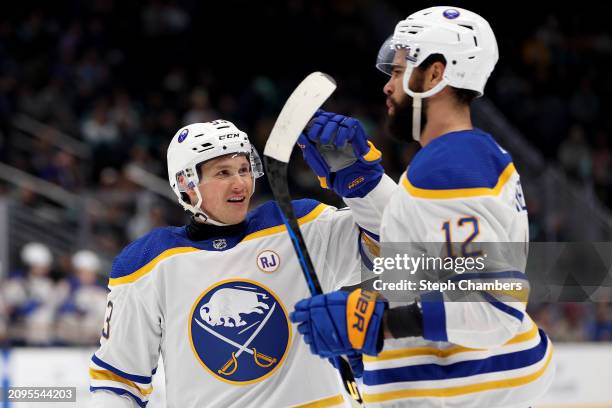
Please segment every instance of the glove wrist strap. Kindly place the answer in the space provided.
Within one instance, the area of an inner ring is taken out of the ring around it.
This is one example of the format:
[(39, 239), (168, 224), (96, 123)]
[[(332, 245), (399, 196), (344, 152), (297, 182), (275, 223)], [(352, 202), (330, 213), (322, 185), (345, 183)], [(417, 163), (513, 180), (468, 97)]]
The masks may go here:
[(421, 311), (416, 302), (409, 305), (388, 309), (386, 312), (386, 322), (388, 330), (394, 338), (423, 336), (423, 319)]

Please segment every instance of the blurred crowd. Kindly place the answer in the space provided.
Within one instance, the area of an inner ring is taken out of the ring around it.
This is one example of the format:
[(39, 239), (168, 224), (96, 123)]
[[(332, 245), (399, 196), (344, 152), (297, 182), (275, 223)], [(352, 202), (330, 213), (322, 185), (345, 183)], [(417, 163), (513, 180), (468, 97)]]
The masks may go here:
[(610, 139), (612, 132), (612, 118), (607, 113), (612, 107), (612, 102), (608, 96), (612, 90), (612, 79), (606, 74), (612, 67), (612, 35), (607, 26), (612, 10), (609, 4), (600, 4), (595, 12), (587, 11), (591, 17), (586, 19), (582, 12), (562, 8), (542, 18), (525, 35), (513, 36), (501, 40), (502, 57), (492, 86), (488, 86), (489, 93), (500, 109), (529, 137), (531, 142), (550, 160), (557, 160), (571, 179), (578, 185), (590, 185), (599, 199), (612, 209), (612, 153)]
[[(316, 69), (333, 74), (340, 87), (326, 108), (358, 117), (383, 153), (385, 170), (396, 178), (418, 149), (410, 143), (400, 147), (386, 135), (382, 87), (387, 79), (373, 68), (377, 49), (407, 8), (403, 2), (390, 1), (384, 8), (376, 1), (295, 1), (258, 4), (230, 1), (213, 5), (187, 0), (151, 0), (140, 3), (95, 0), (42, 4), (29, 4), (0, 17), (0, 161), (58, 186), (86, 201), (83, 210), (89, 231), (85, 245), (108, 258), (117, 254), (123, 246), (157, 226), (182, 224), (186, 219), (177, 205), (158, 195), (149, 193), (129, 175), (135, 167), (166, 180), (165, 149), (174, 132), (185, 124), (225, 117), (246, 131), (260, 152), (283, 102), (300, 79)], [(561, 8), (527, 16), (520, 31), (493, 5), (479, 11), (494, 23), (502, 57), (486, 91), (493, 101), (548, 159), (558, 162), (577, 185), (591, 185), (598, 198), (612, 207), (612, 156), (609, 143), (612, 121), (605, 113), (611, 108), (605, 97), (612, 89), (612, 81), (606, 73), (612, 62), (612, 37), (606, 29), (612, 7), (601, 3), (601, 12), (584, 20), (576, 11)], [(12, 342), (28, 344), (76, 344), (98, 338), (105, 290), (96, 284), (108, 271), (99, 271), (93, 253), (75, 251), (74, 263), (54, 261), (40, 249), (36, 263), (24, 255), (11, 263), (25, 266), (22, 271), (5, 271), (0, 302), (0, 332)], [(572, 332), (582, 340), (610, 340), (609, 303), (598, 306), (583, 304), (539, 306), (534, 312), (554, 337), (571, 340)], [(59, 206), (34, 189), (0, 180), (0, 196), (6, 196), (33, 213), (47, 214), (50, 208), (70, 223), (82, 222), (83, 214)], [(527, 190), (532, 239), (562, 238), (563, 217), (545, 219), (539, 196)], [(311, 196), (332, 204), (341, 204), (334, 195), (320, 190), (316, 178), (299, 159), (290, 171), (294, 197)], [(29, 134), (14, 123), (21, 114), (47, 126)], [(85, 145), (86, 149), (71, 148), (57, 135), (62, 133)], [(258, 183), (257, 201), (270, 199), (266, 181)], [(88, 319), (99, 321), (80, 341), (68, 333), (87, 333)], [(77, 263), (77, 255), (89, 260), (89, 277)], [(83, 311), (80, 300), (91, 296), (92, 309)], [(389, 19), (394, 6), (398, 14)]]
[(532, 319), (556, 342), (612, 341), (612, 302), (608, 301), (593, 303), (562, 303), (534, 305), (529, 307), (528, 311)]
[(107, 289), (101, 282), (100, 260), (96, 254), (89, 250), (80, 250), (67, 259), (54, 260), (50, 249), (42, 243), (30, 242), (23, 247), (21, 253), (22, 268), (11, 271), (7, 277), (0, 281), (0, 344), (16, 346), (73, 346), (94, 345), (98, 342), (105, 312)]

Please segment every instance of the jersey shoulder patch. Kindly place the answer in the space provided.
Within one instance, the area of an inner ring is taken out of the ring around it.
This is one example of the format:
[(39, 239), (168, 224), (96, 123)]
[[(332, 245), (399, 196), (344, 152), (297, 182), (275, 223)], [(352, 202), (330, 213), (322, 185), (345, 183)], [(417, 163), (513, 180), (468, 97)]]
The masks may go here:
[(184, 227), (165, 227), (161, 228), (157, 228), (125, 247), (115, 259), (113, 263), (110, 275), (111, 281), (131, 275), (164, 256), (168, 256), (174, 253), (186, 252), (197, 249), (192, 247), (192, 241), (188, 240), (186, 236)]
[[(487, 195), (488, 190), (494, 190), (503, 185), (515, 170), (512, 161), (510, 154), (500, 147), (489, 134), (477, 129), (467, 131), (455, 132), (442, 136), (434, 140), (418, 152), (407, 171), (407, 176), (403, 183), (410, 194), (429, 198), (455, 198), (451, 192), (455, 191), (458, 197), (468, 196)], [(444, 191), (451, 191), (450, 197), (444, 196)], [(440, 197), (435, 195), (440, 192)]]

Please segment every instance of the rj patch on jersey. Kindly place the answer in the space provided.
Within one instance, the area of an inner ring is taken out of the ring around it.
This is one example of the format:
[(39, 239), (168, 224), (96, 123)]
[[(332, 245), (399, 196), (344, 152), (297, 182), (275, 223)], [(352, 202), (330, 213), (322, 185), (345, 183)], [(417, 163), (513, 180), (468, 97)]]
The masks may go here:
[(267, 273), (271, 273), (276, 271), (280, 265), (280, 259), (279, 255), (275, 252), (271, 250), (265, 250), (258, 254), (257, 259), (257, 265), (260, 270)]
[(194, 303), (190, 317), (189, 333), (192, 349), (196, 357), (204, 368), (217, 379), (237, 385), (244, 385), (260, 381), (270, 376), (282, 363), (288, 352), (291, 336), (291, 328), (285, 308), (276, 294), (258, 282), (244, 279), (230, 279), (218, 283), (206, 289)]

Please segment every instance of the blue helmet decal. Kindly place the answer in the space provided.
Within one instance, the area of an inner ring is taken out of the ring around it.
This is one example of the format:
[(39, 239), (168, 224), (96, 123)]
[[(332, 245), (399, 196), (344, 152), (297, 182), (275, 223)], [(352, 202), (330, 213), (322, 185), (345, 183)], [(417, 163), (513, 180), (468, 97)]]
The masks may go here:
[(458, 10), (454, 9), (448, 9), (443, 12), (443, 16), (447, 18), (448, 19), (454, 19), (458, 17), (459, 17), (460, 13)]
[(206, 289), (194, 303), (190, 314), (189, 333), (192, 349), (200, 364), (211, 374), (218, 379), (232, 384), (243, 385), (261, 381), (274, 373), (287, 356), (291, 339), (291, 328), (285, 308), (275, 294), (268, 288), (257, 282), (245, 279), (230, 279), (218, 283)]
[(181, 143), (185, 140), (189, 132), (189, 130), (188, 129), (185, 129), (179, 134), (178, 138), (178, 142)]

